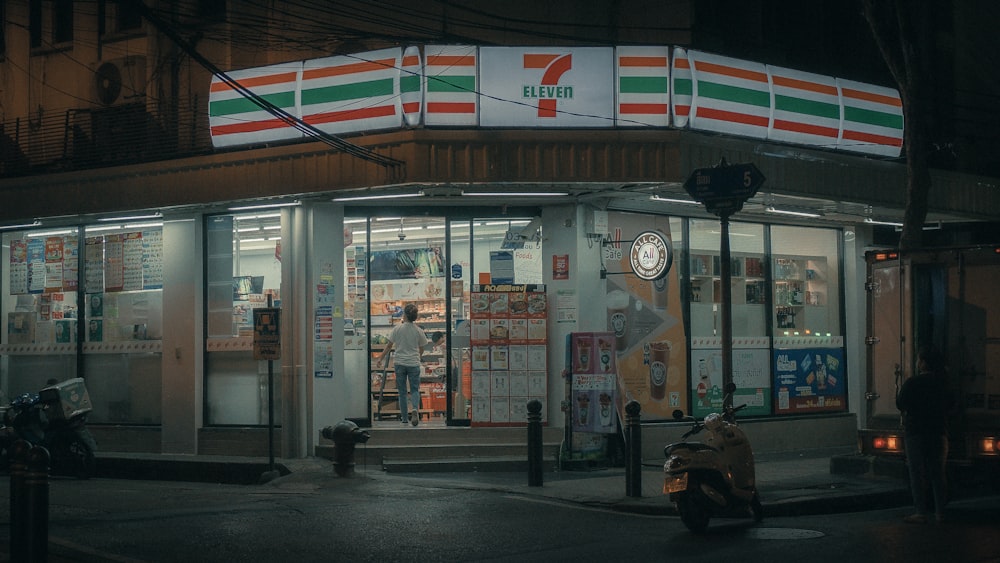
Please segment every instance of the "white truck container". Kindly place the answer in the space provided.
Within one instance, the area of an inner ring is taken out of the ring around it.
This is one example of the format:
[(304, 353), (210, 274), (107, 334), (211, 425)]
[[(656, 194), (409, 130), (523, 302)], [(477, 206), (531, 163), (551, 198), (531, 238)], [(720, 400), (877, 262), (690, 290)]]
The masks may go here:
[(955, 407), (950, 414), (950, 461), (955, 462), (1000, 462), (1000, 246), (926, 249), (911, 251), (872, 251), (867, 253), (868, 332), (865, 339), (868, 349), (867, 382), (867, 421), (859, 432), (862, 454), (903, 456), (902, 426), (895, 402), (896, 395), (904, 380), (915, 373), (917, 349), (923, 345), (933, 345), (943, 354)]

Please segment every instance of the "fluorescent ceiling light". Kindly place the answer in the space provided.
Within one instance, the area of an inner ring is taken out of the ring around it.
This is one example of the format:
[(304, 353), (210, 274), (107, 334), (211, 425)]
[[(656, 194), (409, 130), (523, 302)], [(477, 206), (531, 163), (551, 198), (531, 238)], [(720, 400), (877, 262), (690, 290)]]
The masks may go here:
[(777, 214), (793, 216), (797, 217), (816, 218), (824, 216), (821, 212), (817, 211), (792, 210), (792, 209), (777, 208), (773, 206), (766, 207), (766, 212)]
[(653, 195), (649, 197), (653, 201), (658, 201), (670, 203), (686, 204), (691, 205), (700, 205), (700, 203), (696, 201), (690, 200), (670, 198), (667, 198), (656, 195)]
[(31, 237), (57, 236), (70, 234), (74, 234), (77, 232), (75, 230), (67, 229), (61, 229), (59, 230), (32, 232), (27, 233), (26, 236)]
[(301, 205), (299, 201), (294, 201), (292, 202), (287, 202), (268, 204), (261, 204), (241, 206), (229, 207), (228, 211), (237, 211), (261, 209), (270, 209), (295, 206)]
[(132, 221), (139, 221), (151, 219), (157, 219), (162, 218), (162, 213), (158, 212), (154, 212), (156, 213), (142, 215), (115, 217), (105, 217), (96, 219), (99, 222), (109, 222)]
[(560, 197), (569, 196), (569, 192), (463, 192), (463, 196), (482, 197)]
[(876, 225), (891, 226), (898, 227), (902, 227), (904, 223), (898, 222), (886, 221), (876, 220), (869, 217), (865, 218), (864, 222), (868, 224)]
[(420, 197), (423, 195), (419, 192), (414, 193), (396, 194), (369, 195), (336, 197), (331, 200), (334, 202), (344, 202), (368, 200), (391, 199), (396, 199), (416, 197)]
[(20, 229), (41, 226), (42, 224), (40, 220), (36, 219), (31, 223), (18, 224), (4, 225), (0, 226), (0, 231)]

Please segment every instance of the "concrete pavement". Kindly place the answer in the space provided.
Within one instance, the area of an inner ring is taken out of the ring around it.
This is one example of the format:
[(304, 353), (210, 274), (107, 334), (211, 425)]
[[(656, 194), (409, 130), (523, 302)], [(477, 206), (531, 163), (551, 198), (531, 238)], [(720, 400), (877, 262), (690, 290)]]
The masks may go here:
[[(853, 455), (843, 450), (818, 450), (806, 452), (761, 454), (756, 455), (757, 480), (766, 517), (844, 512), (909, 505), (910, 499), (907, 481), (896, 477), (837, 473), (831, 471), (835, 458)], [(648, 460), (643, 463), (641, 497), (626, 496), (625, 473), (624, 468), (545, 472), (542, 486), (529, 486), (526, 472), (387, 473), (373, 467), (358, 466), (353, 479), (414, 482), (426, 486), (449, 488), (485, 489), (623, 511), (668, 515), (676, 514), (674, 507), (662, 493), (662, 461)], [(310, 457), (303, 460), (282, 460), (288, 472), (267, 485), (279, 487), (307, 482), (336, 486), (335, 480), (345, 480), (333, 473), (331, 461)]]

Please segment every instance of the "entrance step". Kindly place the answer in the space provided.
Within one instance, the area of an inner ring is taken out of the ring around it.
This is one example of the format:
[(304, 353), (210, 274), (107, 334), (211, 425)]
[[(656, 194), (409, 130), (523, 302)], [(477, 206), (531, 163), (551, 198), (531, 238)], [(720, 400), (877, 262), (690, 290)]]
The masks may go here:
[[(395, 471), (527, 471), (527, 428), (471, 428), (465, 427), (419, 428), (403, 427), (398, 428), (367, 428), (371, 438), (365, 443), (356, 445), (354, 454), (356, 465)], [(545, 466), (556, 466), (563, 434), (559, 428), (543, 428), (542, 459)], [(334, 444), (322, 437), (315, 447), (315, 456), (332, 459), (334, 455)]]
[[(400, 460), (387, 458), (383, 460), (382, 469), (388, 473), (447, 473), (462, 472), (469, 473), (480, 472), (484, 473), (491, 472), (528, 473), (528, 462), (525, 456), (503, 456), (491, 457), (469, 456), (470, 457)], [(543, 472), (550, 472), (558, 470), (558, 462), (555, 454), (547, 456), (543, 456), (542, 467)]]

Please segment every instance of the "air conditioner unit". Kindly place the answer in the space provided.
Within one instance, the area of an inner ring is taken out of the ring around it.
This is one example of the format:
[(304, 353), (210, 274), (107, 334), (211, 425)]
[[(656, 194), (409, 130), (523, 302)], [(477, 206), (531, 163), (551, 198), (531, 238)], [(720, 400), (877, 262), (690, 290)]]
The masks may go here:
[(141, 102), (145, 101), (147, 81), (145, 56), (129, 56), (100, 63), (94, 71), (94, 82), (95, 98), (101, 105), (108, 106)]

